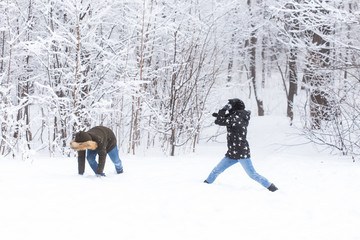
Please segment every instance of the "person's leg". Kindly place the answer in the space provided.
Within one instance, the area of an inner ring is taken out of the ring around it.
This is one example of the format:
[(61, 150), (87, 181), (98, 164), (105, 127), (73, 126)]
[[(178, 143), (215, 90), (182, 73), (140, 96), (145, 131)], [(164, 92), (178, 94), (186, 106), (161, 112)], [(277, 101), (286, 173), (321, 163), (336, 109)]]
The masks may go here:
[(87, 152), (87, 160), (88, 162), (95, 174), (97, 173), (98, 163), (96, 161), (96, 157), (98, 153), (97, 150), (92, 150), (88, 149)]
[(217, 166), (213, 169), (208, 177), (205, 181), (205, 182), (210, 184), (213, 183), (218, 176), (219, 175), (225, 170), (239, 161), (232, 159), (225, 157), (224, 157)]
[(122, 163), (120, 159), (117, 147), (116, 145), (115, 148), (108, 153), (109, 156), (113, 163), (114, 163), (115, 167), (117, 173), (121, 173), (123, 172), (123, 168)]
[(258, 174), (255, 170), (253, 166), (252, 162), (250, 158), (246, 158), (248, 159), (240, 159), (238, 160), (250, 178), (251, 178), (259, 183), (266, 188), (270, 188), (269, 187), (271, 184), (266, 178)]

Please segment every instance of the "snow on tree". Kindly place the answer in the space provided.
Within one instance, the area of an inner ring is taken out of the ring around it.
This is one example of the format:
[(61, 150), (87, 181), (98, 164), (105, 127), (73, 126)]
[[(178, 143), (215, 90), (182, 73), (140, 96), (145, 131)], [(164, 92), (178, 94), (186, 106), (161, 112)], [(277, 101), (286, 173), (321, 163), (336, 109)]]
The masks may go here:
[[(359, 119), (359, 75), (360, 70), (359, 53), (360, 15), (359, 4), (356, 0), (338, 1), (312, 0), (280, 1), (268, 0), (228, 3), (215, 0), (208, 1), (102, 0), (70, 0), (58, 1), (26, 0), (12, 1), (8, 0), (0, 2), (0, 17), (4, 20), (0, 30), (0, 155), (17, 155), (25, 158), (34, 151), (45, 150), (52, 155), (59, 154), (70, 155), (69, 143), (76, 131), (89, 128), (96, 125), (105, 125), (113, 129), (118, 138), (118, 146), (124, 151), (135, 154), (139, 148), (158, 147), (170, 155), (176, 155), (176, 149), (185, 148), (195, 151), (204, 129), (211, 125), (212, 119), (209, 114), (220, 99), (225, 98), (229, 88), (238, 89), (245, 101), (254, 102), (259, 116), (267, 114), (265, 93), (272, 88), (282, 89), (286, 112), (292, 123), (298, 116), (302, 118), (304, 133), (313, 141), (338, 149), (344, 154), (359, 155), (360, 124)], [(280, 73), (280, 78), (273, 77)]]

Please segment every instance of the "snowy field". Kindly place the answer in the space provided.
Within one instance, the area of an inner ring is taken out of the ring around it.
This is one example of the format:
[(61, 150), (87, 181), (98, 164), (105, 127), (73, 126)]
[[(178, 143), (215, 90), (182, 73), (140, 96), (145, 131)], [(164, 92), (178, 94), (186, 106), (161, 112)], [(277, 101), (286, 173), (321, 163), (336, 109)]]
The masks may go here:
[(236, 165), (226, 171), (211, 186), (202, 182), (226, 152), (225, 135), (221, 143), (204, 143), (198, 149), (197, 153), (166, 158), (162, 153), (142, 154), (135, 156), (121, 154), (125, 172), (121, 175), (116, 175), (109, 158), (105, 170), (106, 178), (96, 178), (87, 164), (85, 176), (77, 176), (77, 158), (59, 158), (49, 159), (44, 156), (35, 156), (28, 161), (0, 159), (0, 235), (2, 240), (59, 239), (64, 240), (79, 239), (106, 239), (143, 240), (147, 239), (172, 240), (202, 240), (221, 239), (266, 240), (270, 239), (283, 240), (360, 240), (360, 161), (353, 163), (349, 157), (332, 156), (310, 144), (293, 146), (307, 141), (293, 133), (297, 131), (290, 128), (285, 117), (253, 117), (249, 127), (249, 138), (253, 163), (257, 171), (279, 187), (279, 191), (272, 193), (247, 177), (240, 165)]

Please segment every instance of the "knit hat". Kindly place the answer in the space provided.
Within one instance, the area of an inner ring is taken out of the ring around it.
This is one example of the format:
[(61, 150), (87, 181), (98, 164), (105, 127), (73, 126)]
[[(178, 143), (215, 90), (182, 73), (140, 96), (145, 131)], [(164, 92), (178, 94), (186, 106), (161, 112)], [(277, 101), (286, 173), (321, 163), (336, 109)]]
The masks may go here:
[(84, 142), (91, 141), (92, 139), (89, 133), (83, 131), (79, 131), (81, 132), (76, 133), (75, 138), (75, 142)]
[(230, 99), (228, 100), (230, 105), (233, 107), (230, 109), (234, 111), (239, 110), (243, 110), (245, 109), (245, 105), (243, 101), (237, 98), (232, 98), (234, 99)]

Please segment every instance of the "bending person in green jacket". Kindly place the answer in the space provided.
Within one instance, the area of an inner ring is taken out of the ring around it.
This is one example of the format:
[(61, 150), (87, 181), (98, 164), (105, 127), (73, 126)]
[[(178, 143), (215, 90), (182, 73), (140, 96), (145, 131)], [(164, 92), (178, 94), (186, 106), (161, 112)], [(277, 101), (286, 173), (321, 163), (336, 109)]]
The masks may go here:
[[(71, 143), (71, 148), (78, 151), (78, 174), (83, 175), (85, 168), (85, 153), (87, 156), (87, 160), (92, 169), (97, 176), (106, 176), (103, 172), (105, 167), (106, 155), (108, 154), (115, 166), (116, 171), (118, 174), (123, 173), (123, 168), (122, 163), (120, 159), (116, 143), (116, 139), (115, 135), (112, 130), (106, 127), (98, 126), (93, 128), (86, 132), (82, 131), (75, 134), (75, 139)], [(97, 164), (96, 157), (99, 154), (99, 160)]]

